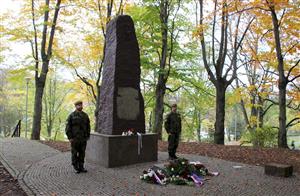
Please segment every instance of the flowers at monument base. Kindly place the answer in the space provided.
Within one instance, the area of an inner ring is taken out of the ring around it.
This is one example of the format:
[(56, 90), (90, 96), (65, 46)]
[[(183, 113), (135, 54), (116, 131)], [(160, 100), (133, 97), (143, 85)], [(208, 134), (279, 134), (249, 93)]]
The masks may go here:
[(207, 176), (216, 176), (220, 174), (217, 172), (209, 172), (207, 168), (199, 161), (195, 162), (190, 162), (186, 159), (182, 158), (178, 158), (180, 159), (173, 160), (166, 164), (164, 168), (160, 168), (155, 166), (143, 172), (144, 174), (139, 178), (147, 182), (156, 184), (165, 185), (169, 183), (177, 185), (194, 185), (199, 187), (203, 185), (205, 180), (208, 180)]
[(131, 128), (126, 131), (124, 131), (122, 132), (122, 136), (127, 136), (136, 135), (136, 131), (135, 133), (134, 129)]
[(144, 171), (142, 176), (140, 176), (140, 180), (141, 179), (145, 181), (150, 183), (162, 185), (166, 185), (167, 184), (167, 180), (168, 180), (166, 176), (163, 172), (162, 170), (155, 168), (157, 167), (154, 167), (150, 168), (146, 171)]

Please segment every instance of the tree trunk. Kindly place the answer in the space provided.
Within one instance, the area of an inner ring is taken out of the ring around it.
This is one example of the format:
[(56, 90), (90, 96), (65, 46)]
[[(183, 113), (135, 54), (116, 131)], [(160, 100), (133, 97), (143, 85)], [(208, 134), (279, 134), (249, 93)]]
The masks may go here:
[(285, 81), (279, 81), (279, 126), (278, 141), (278, 145), (279, 147), (288, 148), (287, 141), (286, 121), (286, 85)]
[(258, 111), (258, 127), (261, 128), (263, 127), (264, 123), (264, 116), (263, 103), (264, 105), (263, 97), (262, 99), (259, 95), (258, 104), (259, 104)]
[(230, 133), (231, 135), (231, 130), (229, 128), (227, 131), (227, 137), (229, 142), (231, 142), (231, 136)]
[(198, 120), (197, 118), (198, 121), (197, 134), (198, 141), (201, 142), (201, 114), (199, 111), (197, 116)]
[(51, 138), (52, 129), (53, 125), (53, 119), (52, 121), (53, 118), (49, 120), (49, 126), (48, 124), (47, 129), (48, 137)]
[[(36, 25), (35, 22), (34, 1), (32, 1), (32, 12), (33, 20), (34, 34), (34, 38), (35, 48), (33, 57), (34, 57), (36, 63), (35, 66), (35, 96), (34, 109), (33, 122), (31, 139), (36, 140), (40, 139), (41, 124), (42, 112), (42, 101), (46, 79), (49, 67), (49, 62), (51, 58), (52, 54), (52, 48), (54, 40), (56, 25), (60, 8), (61, 0), (57, 0), (53, 17), (53, 19), (51, 22), (51, 27), (48, 44), (47, 41), (47, 31), (49, 23), (49, 13), (50, 9), (48, 9), (50, 0), (46, 0), (45, 4), (46, 8), (44, 12), (44, 20), (42, 36), (41, 45), (41, 54), (42, 64), (40, 76), (39, 75), (39, 65), (37, 35)], [(47, 46), (47, 51), (46, 49)]]
[(99, 121), (98, 114), (100, 107), (99, 109), (100, 103), (100, 86), (97, 86), (97, 92), (96, 105), (94, 117), (95, 119), (95, 132), (97, 132), (99, 124)]
[(158, 135), (158, 139), (161, 140), (162, 138), (162, 130), (163, 120), (164, 106), (164, 102), (165, 88), (164, 79), (162, 74), (160, 74), (158, 80), (158, 82), (156, 88), (156, 99), (154, 113), (154, 119), (153, 132), (157, 133)]
[(216, 97), (216, 119), (215, 124), (214, 143), (216, 144), (223, 144), (224, 146), (224, 130), (225, 112), (225, 92), (226, 90), (225, 85), (220, 82), (217, 83), (219, 83), (216, 89), (217, 90)]
[[(153, 131), (158, 134), (158, 139), (161, 140), (162, 138), (163, 112), (164, 114), (164, 97), (166, 89), (166, 85), (167, 77), (168, 77), (165, 72), (166, 62), (168, 54), (167, 55), (168, 49), (168, 2), (167, 0), (163, 0), (160, 2), (160, 6), (161, 36), (161, 50), (162, 48), (161, 54), (158, 80), (157, 82), (155, 96), (156, 94), (156, 99), (154, 113), (154, 120)], [(169, 58), (171, 58), (170, 55)]]
[(275, 10), (275, 8), (274, 3), (270, 5), (272, 20), (273, 26), (273, 30), (276, 48), (276, 52), (278, 64), (278, 68), (277, 66), (279, 77), (279, 82), (278, 86), (279, 90), (279, 122), (278, 143), (278, 147), (287, 148), (288, 148), (286, 135), (287, 137), (286, 124), (286, 93), (287, 79), (284, 74), (284, 64), (283, 57), (281, 49), (280, 37), (279, 24)]
[[(252, 95), (251, 98), (250, 103), (251, 101), (251, 111), (250, 120), (250, 124), (252, 128), (256, 128), (257, 126), (257, 109), (256, 102), (255, 98), (256, 100), (255, 96)], [(255, 118), (255, 122), (254, 120)]]
[(149, 117), (149, 129), (147, 129), (151, 131), (152, 129), (152, 114), (153, 112), (151, 110)]
[[(35, 96), (34, 109), (33, 122), (31, 139), (35, 140), (39, 140), (40, 138), (41, 123), (42, 113), (42, 101), (45, 84), (45, 80), (41, 78), (40, 78), (36, 80)], [(45, 79), (46, 77), (46, 73), (44, 77)]]

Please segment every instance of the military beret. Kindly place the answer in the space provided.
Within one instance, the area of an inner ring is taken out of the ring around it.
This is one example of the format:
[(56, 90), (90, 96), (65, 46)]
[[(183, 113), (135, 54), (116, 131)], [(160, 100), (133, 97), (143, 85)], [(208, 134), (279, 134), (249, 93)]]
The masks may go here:
[(79, 101), (74, 102), (74, 104), (75, 106), (83, 103), (80, 99)]

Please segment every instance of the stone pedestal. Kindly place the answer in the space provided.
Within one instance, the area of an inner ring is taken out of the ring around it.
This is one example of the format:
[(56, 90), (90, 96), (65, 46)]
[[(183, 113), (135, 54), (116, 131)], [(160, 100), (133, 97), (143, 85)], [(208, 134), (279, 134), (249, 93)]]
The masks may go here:
[(286, 165), (274, 163), (270, 163), (270, 164), (265, 165), (265, 174), (268, 175), (276, 176), (281, 177), (288, 177), (292, 176), (293, 172), (293, 166), (289, 165)]
[(92, 133), (88, 142), (86, 152), (86, 161), (94, 163), (106, 167), (114, 167), (128, 165), (138, 163), (146, 162), (157, 161), (157, 134), (142, 134), (142, 148), (140, 148), (140, 154), (138, 154), (138, 136), (129, 136), (111, 135), (95, 133)]

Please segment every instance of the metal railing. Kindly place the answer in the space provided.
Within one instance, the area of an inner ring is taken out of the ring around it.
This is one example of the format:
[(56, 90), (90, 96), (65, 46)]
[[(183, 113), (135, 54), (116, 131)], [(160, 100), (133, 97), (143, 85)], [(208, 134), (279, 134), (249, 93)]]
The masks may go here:
[(21, 120), (19, 120), (17, 124), (11, 137), (20, 137), (21, 131)]

